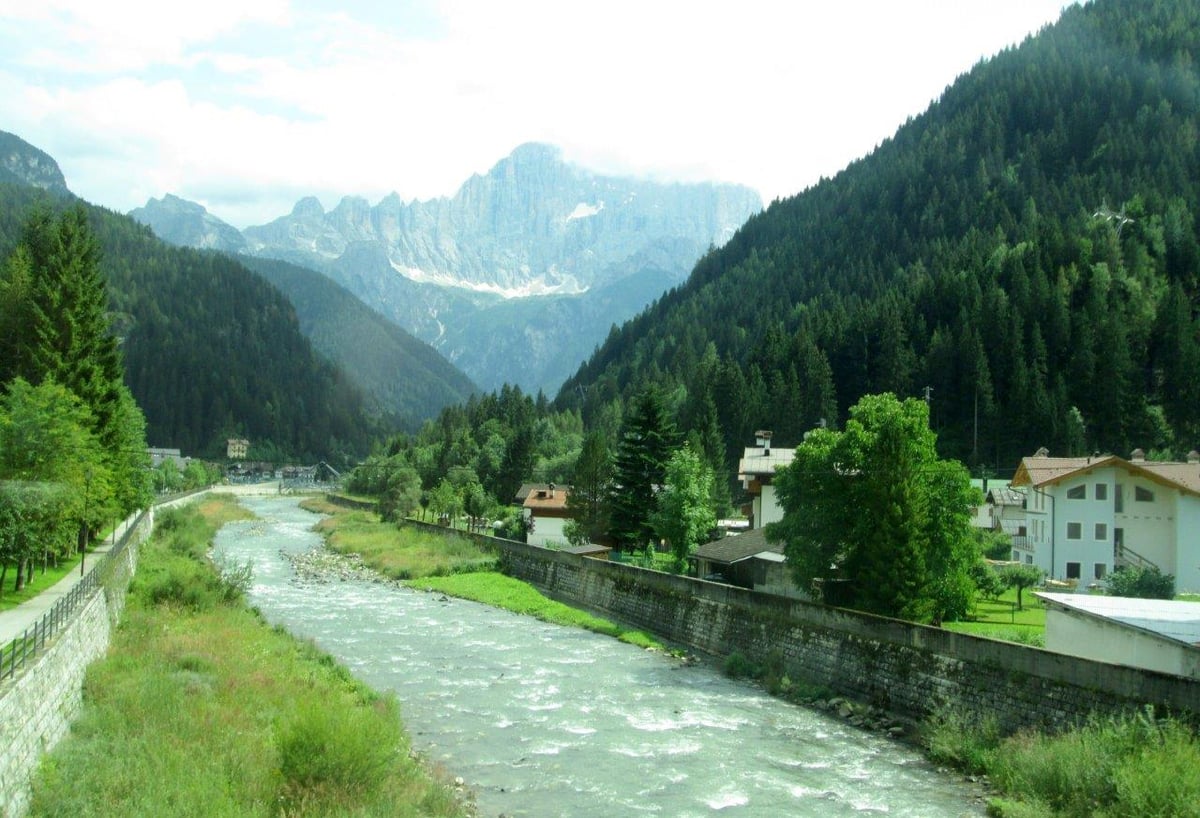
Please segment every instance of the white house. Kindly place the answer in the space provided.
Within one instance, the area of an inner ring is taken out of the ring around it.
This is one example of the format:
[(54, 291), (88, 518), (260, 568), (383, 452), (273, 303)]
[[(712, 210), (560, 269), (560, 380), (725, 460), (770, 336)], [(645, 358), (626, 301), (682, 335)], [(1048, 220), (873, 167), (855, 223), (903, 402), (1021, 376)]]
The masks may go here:
[(1012, 481), (1012, 487), (1025, 489), (1026, 536), (1035, 563), (1055, 579), (1072, 579), (1086, 585), (1103, 579), (1117, 567), (1153, 565), (1176, 577), (1177, 591), (1200, 591), (1200, 453), (1190, 452), (1187, 462), (1147, 462), (1141, 450), (1135, 450), (1129, 460), (1113, 455), (1066, 458), (1049, 457), (1044, 448), (1035, 455), (1023, 459)]
[(550, 483), (542, 487), (532, 487), (523, 502), (523, 514), (528, 531), (526, 541), (532, 545), (546, 546), (552, 543), (562, 545), (568, 542), (564, 530), (566, 523), (572, 518), (566, 504), (570, 489)]
[(778, 502), (773, 481), (777, 469), (790, 465), (794, 457), (795, 449), (774, 448), (771, 443), (772, 431), (757, 431), (755, 446), (746, 448), (738, 466), (738, 475), (743, 487), (751, 497), (751, 508), (749, 514), (751, 529), (757, 529), (782, 519), (783, 511)]

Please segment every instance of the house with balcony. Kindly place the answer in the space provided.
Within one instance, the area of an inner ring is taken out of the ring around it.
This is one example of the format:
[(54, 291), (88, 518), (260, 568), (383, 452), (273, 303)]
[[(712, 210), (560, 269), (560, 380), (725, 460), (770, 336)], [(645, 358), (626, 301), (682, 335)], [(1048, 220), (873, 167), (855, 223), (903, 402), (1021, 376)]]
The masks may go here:
[(1032, 457), (1023, 458), (1011, 486), (1024, 491), (1026, 542), (1033, 562), (1054, 579), (1078, 581), (1082, 586), (1102, 582), (1113, 570), (1126, 566), (1153, 566), (1175, 577), (1178, 591), (1200, 591), (1200, 453), (1192, 451), (1185, 462), (1148, 462), (1140, 448), (1127, 459), (1114, 455), (1094, 455), (1087, 457), (1051, 457), (1043, 447)]

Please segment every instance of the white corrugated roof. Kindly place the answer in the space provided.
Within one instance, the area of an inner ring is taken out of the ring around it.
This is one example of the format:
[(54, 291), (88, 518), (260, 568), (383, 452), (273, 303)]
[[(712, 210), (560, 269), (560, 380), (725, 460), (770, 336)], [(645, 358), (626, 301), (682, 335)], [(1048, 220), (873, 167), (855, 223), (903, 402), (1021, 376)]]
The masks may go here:
[(1037, 596), (1050, 602), (1097, 617), (1108, 619), (1156, 633), (1167, 638), (1185, 643), (1190, 646), (1200, 648), (1200, 603), (1169, 600), (1142, 599), (1086, 594), (1068, 594), (1037, 592)]

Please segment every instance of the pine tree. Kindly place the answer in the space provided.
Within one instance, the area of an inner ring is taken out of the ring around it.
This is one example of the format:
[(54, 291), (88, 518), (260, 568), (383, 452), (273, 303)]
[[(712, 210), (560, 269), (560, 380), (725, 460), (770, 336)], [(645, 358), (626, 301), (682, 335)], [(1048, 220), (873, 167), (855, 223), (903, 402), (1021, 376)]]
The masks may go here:
[(655, 538), (650, 518), (656, 492), (663, 485), (666, 464), (676, 443), (675, 426), (667, 414), (662, 395), (656, 387), (647, 387), (635, 397), (624, 424), (621, 438), (614, 461), (613, 483), (610, 493), (610, 536), (620, 549), (640, 549)]

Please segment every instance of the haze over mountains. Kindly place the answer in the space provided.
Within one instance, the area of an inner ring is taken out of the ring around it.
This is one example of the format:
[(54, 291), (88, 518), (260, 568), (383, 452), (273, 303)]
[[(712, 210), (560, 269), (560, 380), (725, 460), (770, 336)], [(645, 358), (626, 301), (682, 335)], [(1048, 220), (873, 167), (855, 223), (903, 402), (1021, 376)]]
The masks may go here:
[(511, 382), (528, 390), (554, 390), (616, 326), (683, 279), (707, 248), (723, 243), (762, 203), (754, 191), (734, 185), (672, 184), (597, 175), (564, 162), (557, 148), (527, 143), (496, 164), (488, 174), (469, 178), (454, 197), (406, 204), (393, 194), (373, 206), (360, 197), (346, 197), (328, 213), (315, 198), (302, 199), (286, 217), (238, 232), (197, 205), (169, 195), (130, 213), (170, 243), (283, 260), (322, 272), (393, 321), (433, 345), (486, 390)]

